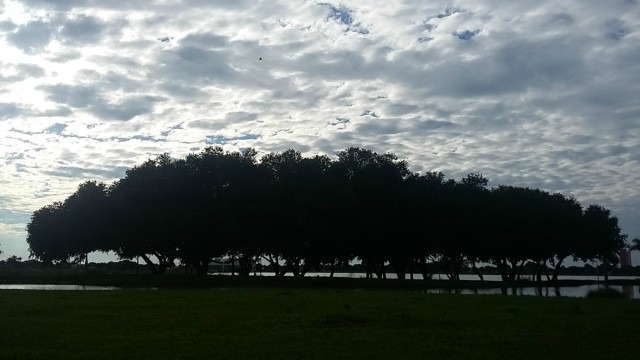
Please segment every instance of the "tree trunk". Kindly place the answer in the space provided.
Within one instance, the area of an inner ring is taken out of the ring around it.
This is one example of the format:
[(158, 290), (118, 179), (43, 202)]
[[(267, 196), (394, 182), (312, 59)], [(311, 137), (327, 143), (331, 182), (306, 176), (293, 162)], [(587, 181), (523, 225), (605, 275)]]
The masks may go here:
[(253, 267), (254, 267), (256, 260), (254, 257), (252, 257), (244, 255), (240, 255), (239, 257), (240, 267), (239, 274), (242, 276), (249, 276)]
[[(301, 276), (303, 276), (304, 277), (307, 273), (313, 269), (314, 269), (314, 265), (310, 263), (307, 263), (306, 259), (302, 265)], [(316, 268), (317, 270), (317, 267)]]
[(534, 273), (534, 280), (538, 282), (541, 282), (542, 280), (542, 267), (541, 262), (539, 259), (536, 263), (536, 267)]
[(559, 271), (561, 270), (561, 266), (564, 260), (567, 256), (560, 258), (555, 267), (553, 272), (552, 281), (558, 281)]
[(286, 261), (285, 264), (282, 266), (280, 266), (280, 272), (276, 275), (284, 277), (287, 272), (292, 270), (290, 264), (289, 265)]
[(371, 279), (373, 276), (373, 272), (371, 267), (369, 263), (365, 261), (363, 261), (362, 265), (364, 265), (365, 270), (367, 279)]
[(425, 257), (421, 257), (419, 265), (420, 271), (423, 277), (423, 280), (427, 280), (431, 279), (431, 277), (429, 273), (428, 275), (427, 268), (426, 259)]
[(398, 279), (403, 281), (406, 277), (406, 268), (405, 270), (406, 265), (404, 261), (400, 260), (396, 260), (391, 263), (391, 264), (395, 272)]
[(299, 259), (296, 259), (292, 266), (293, 272), (294, 277), (300, 277), (303, 275), (302, 270), (301, 264)]
[(511, 261), (511, 267), (509, 276), (509, 280), (511, 281), (515, 281), (516, 279), (517, 274), (519, 266), (518, 261), (517, 259), (514, 263), (514, 261)]
[(384, 268), (384, 263), (381, 265), (375, 262), (372, 262), (372, 265), (373, 271), (378, 279), (382, 279), (386, 278), (386, 274)]
[(454, 272), (454, 276), (455, 280), (460, 280), (460, 274), (462, 267), (464, 263), (464, 257), (462, 256), (457, 256), (457, 254), (454, 258), (454, 269), (453, 267)]
[(164, 274), (167, 268), (167, 263), (165, 261), (161, 260), (159, 261), (158, 270), (158, 274)]
[(169, 266), (169, 258), (160, 254), (154, 254), (154, 255), (158, 260), (159, 264), (157, 269), (159, 274), (164, 274), (166, 270)]
[(146, 254), (142, 254), (141, 256), (146, 264), (149, 268), (153, 275), (154, 274), (160, 274), (158, 267), (156, 266)]
[(415, 260), (413, 259), (411, 259), (409, 265), (410, 279), (413, 280), (414, 280), (415, 264)]
[(471, 264), (472, 264), (472, 268), (475, 274), (479, 276), (480, 280), (480, 281), (484, 281), (484, 279), (483, 275), (477, 267), (475, 261), (472, 261)]
[(551, 279), (549, 274), (546, 259), (543, 264), (543, 269), (545, 273), (545, 275), (547, 279), (547, 281), (551, 281), (549, 280)]
[(438, 262), (442, 271), (444, 272), (447, 277), (447, 279), (452, 280), (454, 279), (454, 274), (453, 267), (451, 259), (446, 256), (443, 256), (441, 260), (441, 261)]
[(231, 276), (234, 276), (235, 274), (235, 255), (232, 255), (230, 259), (231, 259)]
[(204, 259), (200, 260), (195, 264), (196, 270), (197, 275), (202, 276), (206, 276), (208, 272), (209, 266), (209, 259)]
[(287, 258), (285, 261), (285, 269), (287, 269), (291, 271), (294, 277), (300, 277), (301, 273), (300, 259), (296, 258)]
[(521, 279), (522, 272), (525, 264), (526, 260), (521, 260), (520, 264), (518, 266), (517, 276), (517, 280), (520, 281)]
[(269, 257), (271, 266), (273, 267), (274, 272), (275, 276), (278, 276), (279, 274), (279, 261), (276, 255), (275, 260), (270, 255)]
[(508, 275), (507, 268), (506, 259), (498, 259), (497, 264), (501, 274), (502, 281), (508, 281)]
[(279, 260), (277, 255), (273, 257), (271, 254), (267, 257), (263, 255), (262, 257), (263, 259), (268, 261), (269, 265), (270, 266), (271, 266), (275, 275), (275, 276), (279, 276), (280, 271)]

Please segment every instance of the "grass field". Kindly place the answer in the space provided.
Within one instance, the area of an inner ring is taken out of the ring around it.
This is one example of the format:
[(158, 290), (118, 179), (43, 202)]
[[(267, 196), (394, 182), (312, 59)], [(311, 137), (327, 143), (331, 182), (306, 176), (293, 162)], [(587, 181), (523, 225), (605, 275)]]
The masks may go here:
[(633, 358), (638, 351), (638, 326), (640, 319), (640, 302), (621, 299), (578, 299), (494, 296), (428, 295), (414, 290), (384, 290), (261, 288), (219, 288), (191, 290), (52, 291), (0, 291), (0, 359), (443, 359), (614, 359)]

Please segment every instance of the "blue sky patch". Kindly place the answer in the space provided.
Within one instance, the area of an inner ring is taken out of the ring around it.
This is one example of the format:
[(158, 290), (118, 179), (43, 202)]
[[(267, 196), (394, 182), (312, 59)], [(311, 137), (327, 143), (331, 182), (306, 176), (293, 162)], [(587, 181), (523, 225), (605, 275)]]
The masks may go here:
[(211, 145), (224, 145), (231, 142), (235, 141), (244, 140), (255, 140), (261, 137), (260, 135), (254, 134), (244, 134), (239, 136), (228, 137), (223, 135), (210, 135), (205, 138), (205, 143)]
[(607, 37), (613, 40), (620, 40), (630, 34), (630, 32), (624, 22), (620, 20), (613, 20), (606, 23), (607, 30), (606, 35)]
[(458, 38), (458, 39), (463, 40), (469, 40), (476, 36), (480, 31), (478, 28), (477, 30), (469, 31), (471, 30), (466, 30), (459, 32), (455, 32), (452, 34)]
[(67, 126), (66, 124), (56, 123), (49, 127), (46, 131), (49, 133), (60, 134)]
[(335, 20), (345, 25), (352, 25), (354, 20), (351, 14), (351, 10), (341, 5), (339, 8), (327, 3), (323, 3), (319, 5), (326, 6), (329, 10), (329, 14), (327, 19)]
[(336, 120), (329, 123), (330, 125), (335, 126), (343, 124), (344, 125), (348, 124), (350, 121), (350, 119), (345, 117), (338, 117), (335, 119)]
[(361, 115), (362, 116), (372, 116), (370, 117), (378, 118), (379, 116), (373, 111), (368, 110), (364, 110)]
[(361, 23), (356, 23), (354, 18), (352, 14), (353, 12), (352, 10), (342, 5), (338, 7), (328, 3), (321, 3), (318, 5), (326, 7), (329, 11), (329, 15), (328, 13), (326, 20), (333, 20), (341, 24), (346, 26), (346, 31), (356, 32), (362, 34), (368, 34), (369, 30), (365, 27), (360, 24)]
[(10, 210), (0, 209), (0, 218), (2, 218), (4, 223), (9, 224), (18, 224), (25, 223), (29, 220), (31, 213), (22, 211), (16, 211)]
[(443, 13), (441, 13), (435, 16), (435, 18), (441, 19), (455, 14), (458, 13), (464, 12), (464, 11), (458, 8), (448, 6)]

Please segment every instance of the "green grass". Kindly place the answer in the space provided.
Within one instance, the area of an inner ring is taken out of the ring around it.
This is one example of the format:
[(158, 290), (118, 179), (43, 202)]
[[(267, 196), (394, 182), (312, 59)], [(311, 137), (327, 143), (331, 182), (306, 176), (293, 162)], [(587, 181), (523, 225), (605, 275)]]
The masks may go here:
[(549, 298), (493, 296), (431, 295), (409, 290), (377, 290), (266, 288), (220, 288), (204, 290), (43, 291), (0, 291), (0, 359), (443, 359), (602, 359), (631, 358), (637, 351), (637, 328), (640, 317), (640, 302), (630, 300)]

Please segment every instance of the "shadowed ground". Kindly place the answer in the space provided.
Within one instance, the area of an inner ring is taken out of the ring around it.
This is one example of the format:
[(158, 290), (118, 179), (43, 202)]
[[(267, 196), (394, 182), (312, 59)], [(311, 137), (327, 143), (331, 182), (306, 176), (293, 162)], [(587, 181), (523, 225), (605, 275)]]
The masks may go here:
[(217, 288), (204, 290), (139, 290), (68, 292), (60, 291), (0, 291), (0, 358), (41, 359), (85, 359), (141, 358), (154, 359), (242, 359), (407, 359), (411, 358), (506, 359), (520, 358), (599, 359), (629, 358), (637, 349), (637, 325), (640, 318), (640, 302), (631, 300), (547, 298), (490, 296), (426, 295), (416, 290), (255, 288)]

